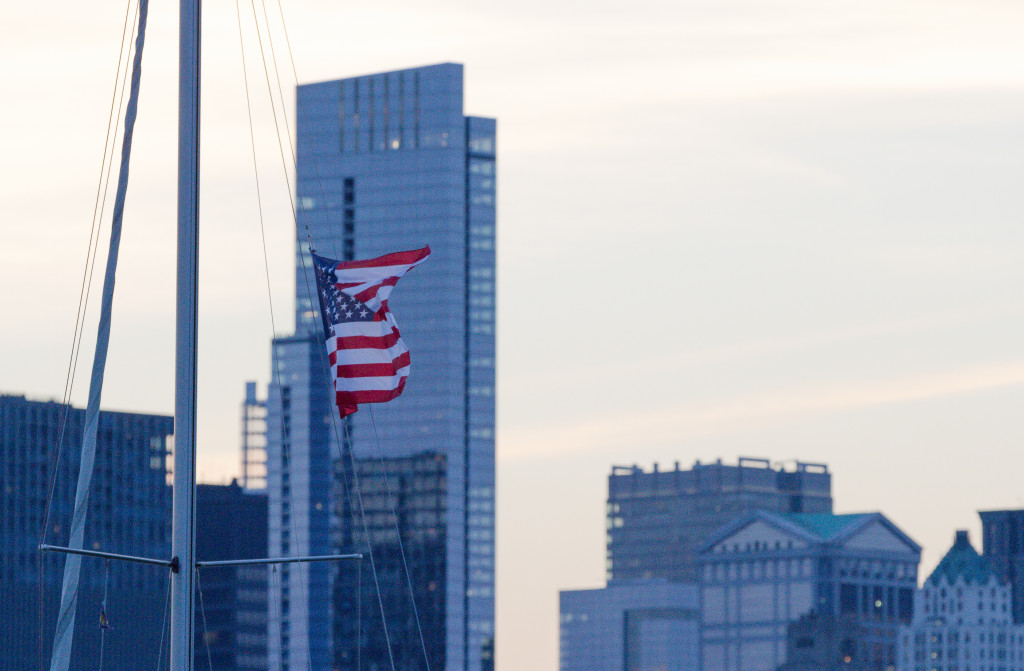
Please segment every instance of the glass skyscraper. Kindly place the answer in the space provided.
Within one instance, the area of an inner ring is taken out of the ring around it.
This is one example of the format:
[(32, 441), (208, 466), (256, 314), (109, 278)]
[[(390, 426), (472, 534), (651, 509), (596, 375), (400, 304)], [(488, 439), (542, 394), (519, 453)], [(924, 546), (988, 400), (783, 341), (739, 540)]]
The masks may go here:
[[(463, 115), (463, 66), (442, 64), (305, 85), (298, 87), (296, 335), (275, 345), (275, 375), (268, 398), (268, 458), (272, 554), (286, 535), (305, 537), (312, 551), (326, 543), (335, 550), (364, 552), (367, 556), (358, 570), (348, 563), (334, 568), (332, 661), (335, 668), (389, 668), (388, 651), (407, 669), (432, 669), (484, 671), (493, 667), (494, 603), (495, 245), (495, 120)], [(316, 335), (319, 318), (307, 239), (319, 255), (337, 259), (365, 258), (430, 245), (432, 258), (405, 276), (388, 301), (412, 355), (412, 371), (402, 397), (384, 405), (364, 405), (341, 426), (333, 410), (314, 399), (332, 400), (321, 339)], [(318, 520), (321, 491), (309, 481), (319, 475), (324, 453), (334, 458), (329, 527), (299, 531), (296, 519)], [(272, 472), (284, 466), (286, 439), (292, 461), (306, 464), (287, 475)], [(307, 608), (312, 619), (323, 595), (311, 590)], [(276, 637), (284, 639), (288, 618), (281, 612)], [(297, 393), (303, 409), (301, 418), (294, 405)], [(309, 384), (314, 390), (296, 391), (296, 384)], [(292, 407), (283, 408), (286, 386)], [(306, 348), (317, 354), (307, 359), (299, 350)], [(300, 432), (295, 422), (309, 422)]]

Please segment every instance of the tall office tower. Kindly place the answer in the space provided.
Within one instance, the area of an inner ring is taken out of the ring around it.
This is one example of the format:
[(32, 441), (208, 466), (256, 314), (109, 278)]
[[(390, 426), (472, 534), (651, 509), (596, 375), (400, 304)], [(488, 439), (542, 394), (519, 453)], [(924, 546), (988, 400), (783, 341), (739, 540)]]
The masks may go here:
[[(495, 120), (463, 115), (463, 73), (460, 64), (444, 64), (299, 86), (297, 106), (297, 166), (296, 337), (275, 342), (274, 377), (268, 399), (268, 444), (271, 551), (283, 549), (288, 532), (315, 552), (334, 512), (336, 550), (365, 552), (358, 593), (335, 596), (337, 634), (332, 653), (334, 665), (345, 670), (368, 660), (361, 651), (388, 651), (374, 586), (387, 596), (385, 616), (392, 654), (416, 669), (433, 669), (484, 671), (492, 665), (494, 621), (495, 232)], [(388, 300), (412, 355), (412, 371), (402, 397), (384, 405), (364, 405), (342, 425), (332, 407), (333, 388), (328, 382), (307, 239), (320, 255), (342, 260), (368, 257), (430, 245), (432, 257), (405, 277)], [(296, 626), (316, 620), (330, 594), (315, 588), (299, 603), (291, 587), (289, 613), (271, 614), (271, 653), (291, 648), (292, 660), (306, 659)], [(418, 500), (409, 488), (430, 481), (437, 468), (443, 469), (443, 482), (429, 485), (430, 501)], [(322, 669), (320, 643), (309, 642), (314, 669)], [(312, 479), (337, 471), (333, 492)], [(326, 467), (344, 442), (346, 465)], [(351, 566), (334, 567), (339, 591)], [(370, 549), (384, 562), (374, 575)], [(381, 468), (392, 479), (367, 475), (374, 468)], [(334, 505), (318, 509), (330, 491)], [(364, 626), (355, 634), (347, 626), (352, 620)], [(291, 470), (273, 471), (283, 466), (290, 453)], [(384, 513), (369, 520), (369, 509)]]
[(765, 459), (740, 458), (737, 465), (695, 463), (691, 470), (681, 470), (677, 461), (673, 470), (661, 471), (656, 463), (652, 471), (646, 472), (638, 467), (614, 466), (608, 482), (607, 525), (607, 577), (610, 581), (662, 578), (678, 582), (696, 581), (696, 549), (719, 528), (748, 511), (759, 510), (788, 513), (828, 513), (832, 511), (831, 476), (826, 465), (797, 462), (792, 469), (775, 468)]
[[(85, 411), (53, 402), (33, 402), (21, 396), (0, 396), (0, 635), (0, 667), (7, 669), (39, 669), (41, 644), (44, 663), (49, 664), (62, 584), (64, 556), (37, 551), (45, 516), (47, 520), (45, 543), (66, 546), (77, 484)], [(84, 547), (138, 556), (167, 557), (170, 547), (171, 491), (167, 484), (169, 440), (173, 431), (173, 417), (117, 412), (100, 412), (95, 474), (92, 481)], [(167, 572), (147, 565), (83, 558), (71, 669), (98, 669), (102, 638), (104, 670), (120, 671), (157, 667), (168, 580)], [(104, 592), (110, 630), (98, 627)], [(46, 515), (50, 482), (55, 477), (48, 518)], [(60, 458), (54, 463), (65, 417)], [(40, 633), (40, 607), (44, 624)]]
[(1024, 510), (995, 510), (978, 512), (982, 522), (982, 532), (983, 556), (988, 560), (999, 579), (1006, 582), (1010, 585), (1012, 596), (1012, 613), (1014, 623), (1024, 624)]
[[(213, 668), (222, 671), (267, 671), (267, 566), (242, 566), (208, 567), (201, 570), (197, 603), (195, 661), (195, 669)], [(198, 561), (214, 561), (263, 558), (267, 556), (267, 496), (261, 493), (246, 492), (236, 481), (229, 485), (196, 485), (196, 553)]]
[(958, 671), (990, 669), (1005, 671), (1024, 671), (1024, 626), (1013, 624), (1011, 613), (1011, 590), (1009, 584), (994, 572), (990, 562), (976, 551), (970, 542), (967, 531), (956, 531), (954, 544), (916, 593), (914, 618), (911, 624), (900, 627), (896, 671), (916, 671), (923, 668), (932, 671)]
[(843, 515), (823, 514), (773, 513), (759, 511), (746, 514), (715, 533), (700, 549), (698, 557), (701, 592), (701, 671), (773, 671), (786, 662), (787, 630), (790, 623), (813, 611), (825, 617), (846, 618), (861, 629), (862, 639), (850, 642), (849, 651), (866, 650), (870, 654), (863, 667), (871, 671), (891, 671), (895, 667), (897, 626), (911, 622), (920, 547), (880, 513)]

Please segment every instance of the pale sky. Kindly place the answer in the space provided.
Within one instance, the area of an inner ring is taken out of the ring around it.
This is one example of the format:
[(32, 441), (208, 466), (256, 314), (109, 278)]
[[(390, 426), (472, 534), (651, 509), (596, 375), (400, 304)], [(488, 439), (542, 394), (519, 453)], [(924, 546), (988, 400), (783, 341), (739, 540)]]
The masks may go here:
[[(498, 663), (501, 669), (557, 670), (557, 590), (601, 586), (604, 572), (604, 501), (610, 465), (759, 457), (829, 463), (837, 512), (882, 511), (925, 547), (925, 573), (949, 547), (955, 528), (969, 528), (979, 545), (976, 509), (1023, 507), (1024, 283), (1021, 177), (1024, 160), (1024, 5), (1006, 0), (949, 1), (667, 0), (496, 3), (399, 0), (386, 6), (299, 0), (284, 5), (300, 82), (450, 61), (466, 65), (466, 112), (499, 119)], [(0, 11), (1, 211), (5, 220), (0, 241), (0, 390), (45, 399), (62, 395), (125, 6), (61, 1), (46, 4), (6, 3)], [(199, 470), (206, 481), (227, 481), (238, 469), (238, 410), (245, 379), (268, 380), (271, 323), (256, 209), (233, 3), (206, 3)], [(172, 413), (176, 6), (158, 4), (151, 14), (104, 408)], [(293, 226), (262, 81), (252, 72), (274, 315), (279, 332), (291, 329)], [(84, 405), (98, 297), (93, 303), (73, 401)], [(288, 110), (294, 106), (290, 67), (283, 63)]]

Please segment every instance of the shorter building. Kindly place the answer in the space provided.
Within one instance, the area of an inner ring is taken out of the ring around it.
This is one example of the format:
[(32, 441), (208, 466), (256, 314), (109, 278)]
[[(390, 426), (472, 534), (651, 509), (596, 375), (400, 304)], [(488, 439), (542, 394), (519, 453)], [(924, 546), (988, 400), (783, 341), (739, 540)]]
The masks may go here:
[(741, 457), (736, 464), (696, 462), (690, 469), (681, 469), (678, 461), (670, 470), (662, 470), (656, 463), (651, 471), (645, 471), (638, 466), (614, 466), (608, 481), (607, 519), (607, 581), (612, 582), (663, 578), (675, 582), (693, 582), (697, 580), (697, 550), (715, 531), (747, 512), (761, 510), (783, 513), (832, 513), (831, 476), (826, 465), (798, 462), (791, 468), (775, 466), (767, 459)]
[(978, 512), (982, 522), (982, 535), (983, 555), (989, 562), (992, 569), (1000, 581), (1008, 583), (1011, 589), (1013, 623), (1024, 624), (1024, 510), (994, 510)]
[(978, 554), (969, 540), (967, 531), (956, 531), (954, 544), (916, 594), (915, 616), (911, 625), (900, 627), (896, 668), (900, 671), (1024, 671), (1024, 626), (1013, 625), (1011, 586), (994, 572), (990, 562)]
[[(0, 395), (0, 634), (0, 669), (35, 669), (47, 665), (59, 611), (65, 556), (61, 553), (39, 553), (38, 544), (67, 545), (81, 461), (81, 448), (86, 428), (86, 410), (55, 402), (32, 401), (22, 396)], [(99, 412), (95, 466), (90, 492), (84, 539), (85, 549), (148, 557), (167, 557), (171, 535), (171, 490), (167, 483), (173, 416), (103, 411)], [(158, 667), (169, 572), (141, 564), (86, 557), (82, 559), (77, 606), (77, 624), (72, 652), (76, 669), (96, 668), (102, 657), (105, 671), (126, 671)], [(102, 611), (111, 628), (98, 626)], [(40, 640), (45, 644), (40, 658)]]
[(813, 611), (826, 616), (846, 617), (863, 626), (863, 637), (855, 643), (871, 652), (866, 667), (872, 671), (891, 671), (895, 664), (896, 626), (911, 621), (920, 547), (882, 514), (781, 514), (759, 511), (747, 514), (722, 528), (702, 548), (699, 556), (701, 595), (703, 671), (773, 671), (786, 662), (787, 634), (790, 623)]
[[(258, 671), (267, 669), (267, 609), (268, 569), (266, 565), (202, 568), (199, 574), (196, 626), (195, 668), (211, 667), (220, 671)], [(236, 481), (229, 485), (196, 485), (196, 553), (198, 561), (216, 561), (263, 558), (267, 556), (267, 498), (265, 494), (246, 492)]]
[(696, 585), (669, 583), (662, 580), (619, 582), (602, 589), (573, 590), (560, 592), (560, 671), (692, 671), (699, 668), (699, 592)]

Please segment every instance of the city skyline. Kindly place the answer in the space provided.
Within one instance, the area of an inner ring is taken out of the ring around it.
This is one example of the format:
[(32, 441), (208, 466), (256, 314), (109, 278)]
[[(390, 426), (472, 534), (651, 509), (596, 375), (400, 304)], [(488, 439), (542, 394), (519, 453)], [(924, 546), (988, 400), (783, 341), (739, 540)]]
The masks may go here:
[[(310, 2), (287, 7), (301, 83), (445, 61), (467, 64), (467, 111), (501, 118), (499, 381), (498, 398), (498, 665), (554, 669), (557, 662), (557, 590), (598, 586), (603, 578), (604, 487), (610, 466), (753, 456), (829, 463), (837, 513), (879, 509), (925, 546), (923, 573), (939, 559), (954, 528), (979, 529), (974, 510), (1024, 507), (1016, 475), (1024, 464), (1019, 407), (1024, 400), (1024, 309), (1019, 300), (1021, 238), (1015, 189), (1024, 92), (1023, 49), (1015, 33), (1024, 9), (1002, 3), (807, 3), (668, 3), (647, 0), (629, 7), (569, 3), (493, 8), (450, 3), (350, 9)], [(121, 21), (120, 7), (4, 7), (0, 84), (13, 102), (1, 112), (8, 149), (0, 198), (7, 218), (0, 247), (0, 285), (20, 288), (1, 297), (4, 391), (49, 400), (62, 390)], [(238, 469), (238, 410), (245, 380), (265, 368), (266, 344), (273, 335), (252, 193), (234, 19), (228, 8), (209, 7), (206, 21), (205, 131), (219, 140), (206, 149), (200, 352), (200, 476), (226, 482)], [(154, 6), (117, 294), (105, 409), (166, 413), (171, 409), (174, 57), (173, 9)], [(277, 331), (284, 332), (292, 306), (293, 227), (277, 155), (260, 143), (267, 192), (270, 277)], [(620, 306), (656, 319), (644, 322), (609, 313)], [(86, 385), (81, 365), (72, 402), (82, 406)], [(659, 339), (638, 348), (639, 329), (657, 331)], [(258, 129), (271, 125), (267, 108), (256, 107)]]

